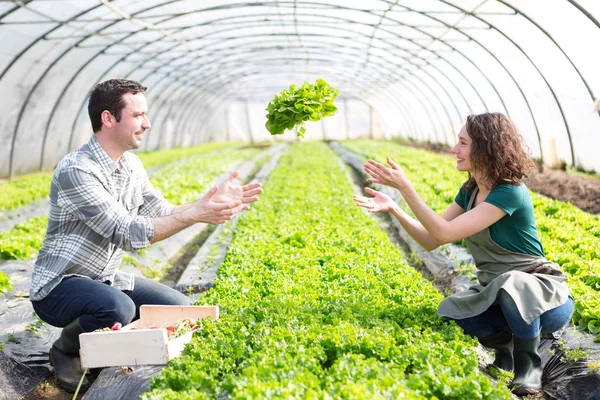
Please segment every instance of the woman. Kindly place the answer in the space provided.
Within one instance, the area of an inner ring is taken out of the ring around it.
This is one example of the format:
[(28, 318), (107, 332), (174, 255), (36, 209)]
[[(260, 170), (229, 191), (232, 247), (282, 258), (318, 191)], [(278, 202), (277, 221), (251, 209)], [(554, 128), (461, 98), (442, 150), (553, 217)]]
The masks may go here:
[(482, 344), (496, 350), (495, 367), (514, 371), (514, 378), (511, 384), (514, 393), (521, 395), (535, 392), (541, 388), (542, 368), (538, 349), (541, 333), (550, 333), (567, 326), (574, 309), (573, 300), (565, 283), (566, 278), (557, 265), (546, 260), (537, 232), (531, 199), (522, 179), (534, 164), (522, 147), (521, 138), (512, 122), (504, 115), (497, 113), (470, 115), (458, 136), (458, 142), (451, 151), (457, 157), (457, 169), (468, 173), (469, 177), (460, 189), (453, 203), (441, 217), (421, 199), (400, 167), (388, 157), (389, 168), (370, 159), (363, 169), (372, 177), (366, 181), (386, 185), (398, 189), (417, 219), (410, 218), (389, 196), (366, 187), (371, 197), (355, 196), (356, 204), (372, 212), (391, 212), (404, 228), (421, 246), (430, 251), (441, 245), (465, 239), (478, 269), (479, 285), (444, 299), (438, 308), (438, 315), (454, 320), (469, 334), (477, 337)]

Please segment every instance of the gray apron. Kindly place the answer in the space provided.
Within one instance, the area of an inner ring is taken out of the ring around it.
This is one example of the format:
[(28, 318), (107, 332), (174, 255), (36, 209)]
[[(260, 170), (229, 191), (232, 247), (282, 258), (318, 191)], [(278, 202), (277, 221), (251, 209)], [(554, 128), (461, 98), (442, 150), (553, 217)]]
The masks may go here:
[[(521, 316), (526, 323), (530, 324), (543, 313), (564, 304), (567, 300), (569, 295), (569, 289), (565, 283), (566, 277), (562, 272), (557, 264), (550, 262), (544, 257), (534, 256), (510, 251), (503, 248), (493, 241), (488, 228), (478, 233), (473, 235), (466, 239), (469, 250), (475, 261), (478, 270), (477, 274), (480, 284), (472, 287), (465, 291), (445, 298), (440, 304), (437, 315), (454, 319), (463, 319), (472, 317), (482, 313), (495, 303), (499, 290), (504, 289), (514, 300)], [(471, 209), (479, 189), (475, 188), (470, 198), (466, 211)]]

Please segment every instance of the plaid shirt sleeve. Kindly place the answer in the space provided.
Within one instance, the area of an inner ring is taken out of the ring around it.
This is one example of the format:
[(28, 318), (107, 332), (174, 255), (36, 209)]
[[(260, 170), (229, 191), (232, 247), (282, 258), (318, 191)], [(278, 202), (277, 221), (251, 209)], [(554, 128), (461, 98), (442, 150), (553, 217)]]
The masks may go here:
[(151, 218), (144, 216), (131, 217), (127, 211), (111, 194), (105, 186), (108, 182), (103, 182), (96, 176), (89, 171), (76, 165), (73, 165), (63, 169), (57, 178), (57, 183), (59, 187), (57, 201), (58, 205), (66, 210), (98, 234), (105, 238), (118, 247), (128, 251), (135, 251), (150, 246), (150, 241), (154, 235), (154, 224)]
[(139, 215), (154, 218), (171, 215), (175, 207), (175, 206), (169, 203), (163, 196), (152, 184), (148, 178), (145, 169), (143, 172), (142, 184), (143, 204), (139, 210)]

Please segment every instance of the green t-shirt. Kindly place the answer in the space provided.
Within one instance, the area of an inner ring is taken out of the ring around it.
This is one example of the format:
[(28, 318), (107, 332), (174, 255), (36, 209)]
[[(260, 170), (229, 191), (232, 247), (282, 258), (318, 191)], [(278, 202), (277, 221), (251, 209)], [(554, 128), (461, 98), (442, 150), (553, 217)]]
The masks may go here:
[[(525, 184), (518, 185), (508, 184), (501, 184), (492, 189), (484, 201), (501, 209), (508, 214), (489, 227), (491, 239), (502, 248), (514, 252), (536, 256), (545, 256), (542, 245), (538, 236), (532, 202), (529, 192)], [(466, 210), (470, 197), (462, 186), (454, 201), (461, 207)]]

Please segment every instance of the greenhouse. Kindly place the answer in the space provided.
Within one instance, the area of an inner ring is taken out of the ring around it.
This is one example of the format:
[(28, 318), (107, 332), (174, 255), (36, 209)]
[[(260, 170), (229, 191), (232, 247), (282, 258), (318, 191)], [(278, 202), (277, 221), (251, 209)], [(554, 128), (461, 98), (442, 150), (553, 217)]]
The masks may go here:
[(231, 0), (9, 0), (0, 3), (0, 104), (5, 111), (0, 129), (0, 399), (512, 399), (600, 399), (600, 63), (600, 2), (593, 0), (285, 0), (240, 2)]

